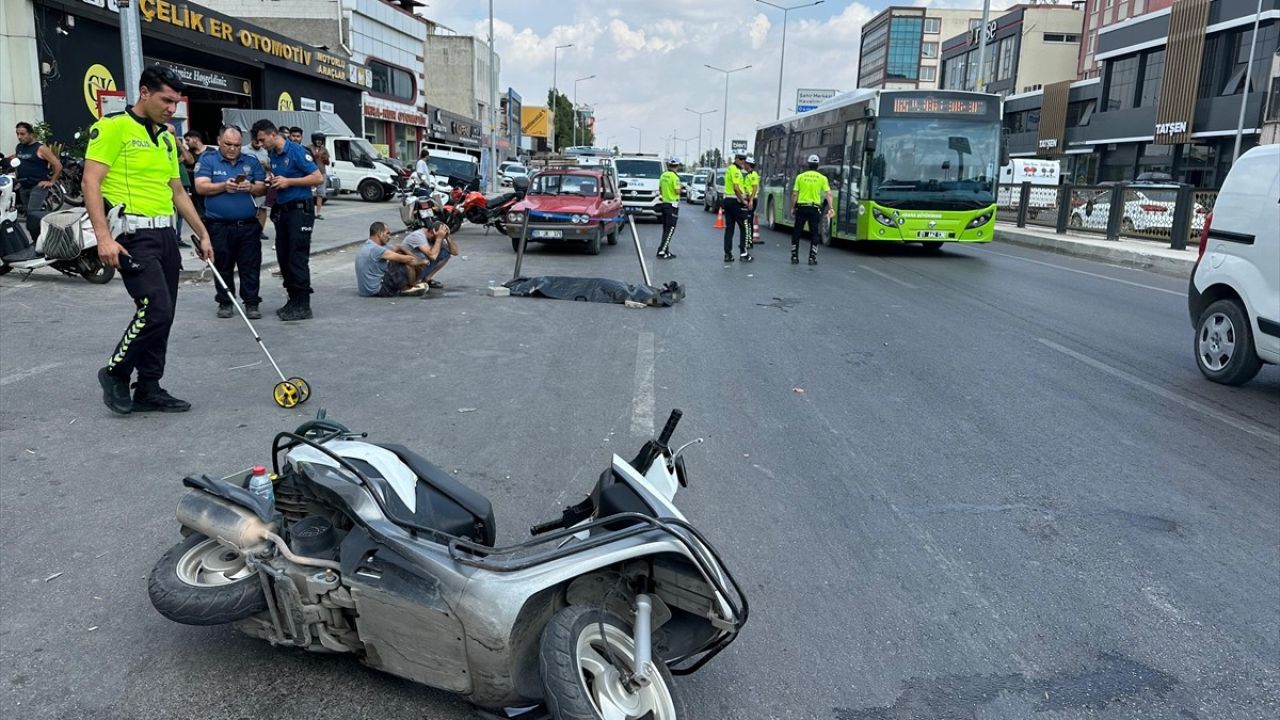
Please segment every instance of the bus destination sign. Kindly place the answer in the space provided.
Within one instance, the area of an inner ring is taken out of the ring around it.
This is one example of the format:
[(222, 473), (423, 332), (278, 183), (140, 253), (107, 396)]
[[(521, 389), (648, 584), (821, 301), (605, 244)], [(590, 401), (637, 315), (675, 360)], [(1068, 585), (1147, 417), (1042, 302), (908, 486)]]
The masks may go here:
[(892, 111), (895, 114), (929, 114), (952, 115), (986, 115), (988, 111), (988, 101), (981, 99), (959, 98), (939, 98), (930, 96), (918, 97), (893, 97)]

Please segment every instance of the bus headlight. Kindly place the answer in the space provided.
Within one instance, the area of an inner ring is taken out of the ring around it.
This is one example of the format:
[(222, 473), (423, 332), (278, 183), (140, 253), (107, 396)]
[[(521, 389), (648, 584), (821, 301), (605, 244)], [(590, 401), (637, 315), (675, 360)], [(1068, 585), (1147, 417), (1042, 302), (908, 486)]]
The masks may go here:
[(895, 219), (885, 214), (878, 209), (873, 209), (873, 214), (876, 220), (882, 224), (887, 226), (897, 228), (898, 224)]
[(972, 219), (965, 228), (970, 229), (980, 227), (988, 223), (992, 217), (990, 213), (984, 213)]

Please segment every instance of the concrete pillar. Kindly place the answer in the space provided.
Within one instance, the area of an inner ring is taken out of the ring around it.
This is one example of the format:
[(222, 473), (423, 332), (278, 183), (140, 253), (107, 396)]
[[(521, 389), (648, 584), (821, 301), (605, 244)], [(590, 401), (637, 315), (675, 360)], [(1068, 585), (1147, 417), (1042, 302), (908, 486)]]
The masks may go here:
[(0, 0), (0, 139), (13, 142), (13, 126), (20, 121), (35, 123), (43, 120), (43, 113), (39, 63), (36, 40), (34, 10), (32, 0)]

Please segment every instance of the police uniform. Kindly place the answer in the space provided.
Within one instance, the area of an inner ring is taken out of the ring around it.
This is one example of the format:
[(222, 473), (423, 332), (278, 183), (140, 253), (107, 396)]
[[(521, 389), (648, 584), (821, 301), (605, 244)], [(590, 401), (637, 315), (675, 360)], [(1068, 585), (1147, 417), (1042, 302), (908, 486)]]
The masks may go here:
[(803, 233), (809, 240), (809, 264), (816, 264), (817, 253), (816, 248), (816, 235), (823, 218), (823, 199), (830, 190), (828, 178), (818, 171), (811, 169), (797, 175), (793, 184), (793, 191), (795, 195), (795, 219), (793, 227), (791, 247), (791, 260), (793, 264), (798, 262), (799, 243)]
[(747, 214), (749, 222), (748, 227), (748, 247), (754, 245), (754, 224), (757, 210), (756, 203), (758, 197), (760, 177), (758, 173), (753, 168), (744, 174), (743, 181), (744, 194), (747, 196), (749, 203), (747, 210)]
[[(234, 271), (238, 267), (240, 282), (240, 296), (248, 309), (255, 309), (261, 300), (259, 293), (259, 277), (262, 259), (260, 233), (255, 200), (249, 191), (225, 192), (204, 196), (205, 220), (214, 252), (214, 264), (227, 286), (226, 290), (219, 286), (214, 299), (221, 305), (229, 304), (235, 291)], [(243, 175), (248, 183), (260, 183), (265, 181), (265, 170), (254, 155), (242, 153), (234, 160), (229, 160), (219, 151), (202, 153), (194, 169), (194, 178), (204, 178), (219, 185)]]
[(21, 162), (14, 175), (19, 196), (19, 203), (25, 207), (27, 228), (30, 236), (33, 240), (39, 235), (40, 221), (44, 214), (44, 206), (50, 189), (40, 187), (39, 183), (50, 180), (52, 176), (50, 164), (38, 155), (42, 144), (38, 140), (25, 144), (17, 143), (14, 155)]
[(180, 261), (173, 216), (175, 211), (171, 181), (180, 178), (177, 139), (164, 128), (128, 110), (99, 119), (90, 130), (85, 159), (104, 164), (110, 168), (101, 183), (102, 194), (110, 206), (123, 205), (125, 225), (115, 239), (129, 255), (121, 258), (121, 273), (125, 287), (135, 302), (136, 311), (105, 370), (108, 375), (127, 382), (136, 369), (139, 389), (154, 388), (164, 373), (168, 338), (176, 307)]
[[(311, 187), (294, 186), (276, 191), (272, 213), (275, 230), (275, 247), (284, 287), (289, 297), (289, 303), (276, 313), (284, 318), (286, 309), (296, 306), (309, 309), (309, 297), (312, 291), (309, 268), (310, 245), (315, 215), (314, 197)], [(304, 178), (316, 172), (318, 168), (309, 152), (299, 144), (286, 140), (281, 151), (268, 150), (273, 174), (287, 178)]]
[(678, 220), (680, 193), (680, 178), (672, 169), (668, 169), (660, 175), (659, 186), (660, 201), (659, 210), (663, 226), (662, 240), (657, 254), (658, 258), (673, 259), (677, 257), (669, 251)]
[(749, 253), (750, 231), (750, 218), (746, 207), (738, 198), (738, 192), (746, 196), (743, 186), (744, 175), (735, 162), (727, 167), (723, 190), (723, 196), (721, 202), (725, 217), (724, 247), (725, 261), (730, 263), (733, 259), (732, 254), (733, 237), (736, 227), (740, 234), (739, 247), (742, 260), (750, 262), (753, 258)]

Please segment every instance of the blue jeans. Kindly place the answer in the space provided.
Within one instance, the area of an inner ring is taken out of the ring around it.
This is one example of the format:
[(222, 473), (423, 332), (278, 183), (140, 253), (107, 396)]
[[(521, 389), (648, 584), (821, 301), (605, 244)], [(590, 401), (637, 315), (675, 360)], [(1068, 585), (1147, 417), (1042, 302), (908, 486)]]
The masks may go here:
[(34, 243), (40, 232), (40, 221), (45, 216), (44, 207), (49, 192), (48, 188), (41, 187), (37, 184), (29, 187), (19, 186), (19, 201), (25, 207), (26, 225), (29, 235)]

